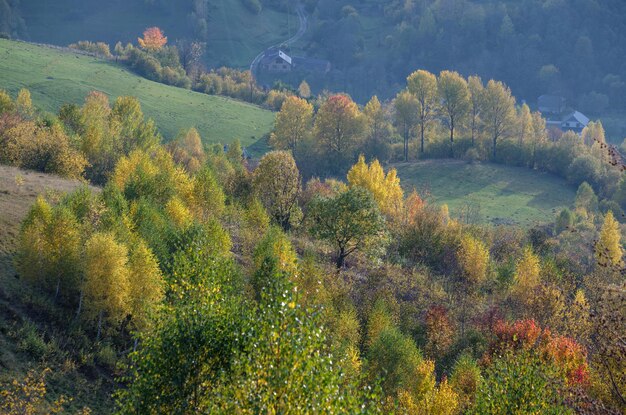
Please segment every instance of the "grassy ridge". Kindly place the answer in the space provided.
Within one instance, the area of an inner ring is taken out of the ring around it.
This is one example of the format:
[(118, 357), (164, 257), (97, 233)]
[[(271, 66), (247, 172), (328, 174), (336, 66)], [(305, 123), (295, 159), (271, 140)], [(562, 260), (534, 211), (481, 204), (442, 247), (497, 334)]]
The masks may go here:
[(557, 212), (562, 208), (571, 206), (575, 196), (575, 189), (562, 179), (552, 175), (522, 168), (491, 164), (470, 164), (461, 161), (441, 160), (431, 160), (415, 163), (402, 163), (395, 165), (406, 193), (415, 188), (421, 194), (425, 194), (436, 204), (448, 204), (452, 216), (457, 217), (467, 214), (468, 209), (472, 218), (484, 223), (511, 223), (525, 226), (552, 222)]
[(239, 138), (244, 146), (249, 146), (270, 131), (274, 117), (273, 113), (253, 105), (223, 97), (211, 96), (150, 81), (133, 74), (120, 65), (104, 60), (50, 48), (0, 39), (0, 88), (8, 90), (14, 95), (21, 87), (29, 88), (35, 105), (47, 111), (56, 112), (63, 103), (81, 104), (89, 91), (98, 90), (108, 94), (112, 100), (121, 95), (135, 95), (141, 102), (144, 113), (155, 120), (166, 140), (175, 136), (180, 129), (196, 126), (205, 142), (229, 142)]

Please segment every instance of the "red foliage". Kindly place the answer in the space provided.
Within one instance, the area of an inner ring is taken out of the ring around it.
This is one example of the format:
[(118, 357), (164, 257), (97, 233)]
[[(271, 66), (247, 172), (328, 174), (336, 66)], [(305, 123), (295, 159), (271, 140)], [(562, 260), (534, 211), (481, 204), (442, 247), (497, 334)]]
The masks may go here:
[(573, 385), (586, 385), (589, 380), (589, 370), (586, 349), (571, 338), (554, 334), (547, 328), (542, 329), (535, 320), (521, 320), (511, 323), (500, 320), (494, 325), (493, 332), (495, 339), (492, 343), (488, 353), (485, 357), (485, 363), (489, 362), (491, 357), (508, 351), (527, 350), (535, 350), (544, 361), (554, 363), (562, 372), (568, 384)]

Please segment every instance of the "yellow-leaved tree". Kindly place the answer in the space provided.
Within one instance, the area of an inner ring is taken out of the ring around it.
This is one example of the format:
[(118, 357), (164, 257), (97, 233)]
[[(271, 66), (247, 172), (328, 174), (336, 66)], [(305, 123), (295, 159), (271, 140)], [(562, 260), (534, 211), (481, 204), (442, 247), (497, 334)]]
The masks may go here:
[(473, 287), (478, 285), (483, 282), (486, 276), (489, 259), (489, 251), (482, 241), (469, 235), (464, 235), (457, 253), (457, 257), (463, 271), (465, 279), (469, 286)]
[(603, 267), (619, 267), (624, 264), (622, 260), (623, 252), (620, 241), (621, 235), (619, 224), (615, 219), (613, 214), (610, 210), (606, 215), (601, 229), (598, 241), (596, 244), (595, 249), (596, 260), (598, 264)]
[(403, 202), (404, 196), (397, 173), (396, 169), (392, 169), (385, 173), (380, 163), (376, 159), (367, 165), (362, 154), (358, 161), (349, 171), (347, 177), (350, 187), (359, 186), (368, 190), (373, 196), (381, 212), (389, 217), (400, 218), (400, 213), (404, 210)]
[(143, 241), (139, 241), (130, 252), (128, 264), (129, 276), (130, 312), (131, 312), (133, 325), (140, 330), (146, 327), (148, 324), (150, 314), (160, 302), (164, 295), (163, 278), (157, 261), (154, 255), (148, 247)]
[(313, 113), (313, 106), (304, 99), (293, 96), (289, 96), (283, 103), (280, 110), (276, 116), (274, 130), (270, 137), (270, 144), (273, 148), (281, 150), (290, 150), (295, 153), (299, 143), (306, 139), (311, 129)]
[(517, 262), (515, 268), (515, 284), (514, 291), (522, 302), (527, 303), (532, 299), (532, 292), (540, 283), (540, 274), (541, 270), (539, 258), (537, 256), (533, 251), (531, 247), (526, 247), (521, 257)]
[(81, 304), (84, 300), (85, 316), (88, 320), (97, 321), (98, 327), (98, 339), (102, 330), (102, 324), (104, 320), (113, 323), (118, 322), (125, 317), (130, 310), (130, 303), (129, 298), (130, 290), (128, 262), (128, 249), (122, 244), (117, 242), (114, 236), (109, 233), (96, 233), (86, 242), (84, 263), (85, 263), (83, 289)]

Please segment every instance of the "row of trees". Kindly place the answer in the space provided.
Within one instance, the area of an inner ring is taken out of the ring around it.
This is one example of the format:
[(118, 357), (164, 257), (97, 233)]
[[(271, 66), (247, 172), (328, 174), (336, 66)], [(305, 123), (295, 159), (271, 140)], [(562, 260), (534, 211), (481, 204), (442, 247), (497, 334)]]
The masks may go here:
[(387, 161), (406, 161), (416, 158), (438, 158), (449, 157), (462, 158), (472, 162), (483, 160), (542, 170), (559, 175), (577, 186), (585, 182), (589, 183), (604, 201), (604, 212), (609, 207), (620, 216), (626, 205), (622, 197), (621, 160), (619, 153), (606, 143), (604, 130), (600, 122), (590, 122), (580, 136), (572, 132), (549, 131), (546, 127), (546, 122), (539, 112), (531, 112), (526, 104), (518, 106), (508, 87), (501, 82), (490, 80), (485, 86), (479, 77), (471, 76), (466, 80), (456, 72), (444, 71), (438, 76), (420, 69), (407, 77), (407, 88), (389, 102), (382, 103), (374, 96), (362, 109), (346, 95), (321, 96), (313, 100), (290, 96), (285, 99), (276, 117), (274, 129), (268, 141), (275, 149), (291, 150), (305, 177), (343, 174), (360, 153)]

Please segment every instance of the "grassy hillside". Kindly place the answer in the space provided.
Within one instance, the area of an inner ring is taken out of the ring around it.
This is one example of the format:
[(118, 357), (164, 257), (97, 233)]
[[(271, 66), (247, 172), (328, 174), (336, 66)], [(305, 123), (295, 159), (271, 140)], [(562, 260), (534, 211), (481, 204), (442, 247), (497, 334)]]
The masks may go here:
[(556, 214), (559, 210), (572, 204), (575, 196), (575, 189), (562, 179), (555, 176), (522, 168), (491, 164), (470, 164), (460, 161), (431, 160), (415, 163), (403, 163), (395, 165), (405, 191), (410, 191), (414, 188), (437, 204), (448, 204), (452, 216), (456, 217), (469, 215), (471, 219), (486, 223), (511, 223), (525, 226), (535, 224), (552, 222)]
[[(110, 0), (105, 2), (98, 0), (22, 0), (19, 7), (27, 27), (30, 40), (65, 46), (78, 40), (104, 41), (113, 45), (118, 41), (137, 43), (137, 38), (147, 26), (160, 26), (172, 42), (177, 39), (193, 37), (192, 30), (188, 16), (191, 11), (191, 1), (162, 1), (150, 6), (143, 0)], [(296, 15), (277, 11), (266, 7), (257, 16), (245, 8), (241, 0), (208, 0), (209, 22), (206, 59), (209, 64), (246, 68), (258, 53), (268, 47), (290, 37), (297, 29), (298, 21)]]
[[(110, 370), (99, 364), (86, 365), (78, 359), (73, 351), (75, 344), (64, 334), (71, 323), (66, 320), (58, 319), (50, 302), (33, 290), (17, 277), (13, 264), (13, 255), (15, 251), (21, 222), (38, 195), (43, 195), (50, 201), (58, 200), (63, 194), (73, 191), (83, 184), (78, 181), (65, 179), (52, 175), (0, 165), (0, 383), (21, 379), (30, 368), (50, 367), (53, 371), (47, 379), (49, 395), (55, 398), (62, 394), (76, 397), (70, 408), (70, 414), (87, 404), (98, 413), (109, 413), (111, 406), (110, 394), (114, 385)], [(46, 314), (43, 310), (51, 312)]]
[(123, 67), (112, 62), (50, 48), (0, 39), (0, 88), (10, 91), (13, 95), (21, 88), (28, 88), (31, 92), (35, 106), (55, 113), (63, 103), (82, 103), (87, 93), (92, 90), (99, 90), (109, 95), (112, 100), (119, 95), (133, 95), (140, 100), (145, 114), (154, 119), (166, 139), (171, 139), (180, 129), (194, 126), (198, 128), (205, 142), (229, 142), (238, 138), (247, 147), (271, 130), (274, 117), (273, 113), (253, 105), (222, 97), (207, 95), (150, 81), (133, 74)]

